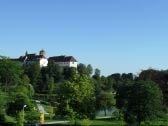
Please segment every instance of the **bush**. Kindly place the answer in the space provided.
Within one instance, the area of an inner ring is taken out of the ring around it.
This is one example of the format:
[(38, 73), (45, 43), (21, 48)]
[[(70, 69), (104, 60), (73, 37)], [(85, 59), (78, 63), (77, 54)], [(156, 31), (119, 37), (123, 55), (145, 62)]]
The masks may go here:
[(38, 111), (33, 110), (28, 112), (25, 114), (25, 120), (27, 120), (27, 123), (35, 123), (39, 122), (39, 119), (40, 115)]
[(0, 122), (3, 122), (1, 123), (5, 122), (5, 114), (0, 114)]

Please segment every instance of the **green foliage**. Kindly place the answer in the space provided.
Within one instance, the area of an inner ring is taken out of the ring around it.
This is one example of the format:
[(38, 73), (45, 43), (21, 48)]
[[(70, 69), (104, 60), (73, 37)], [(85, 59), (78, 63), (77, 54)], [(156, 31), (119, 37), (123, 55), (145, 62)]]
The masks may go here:
[(131, 73), (125, 74), (127, 73), (123, 73), (121, 76), (121, 79), (124, 80), (131, 80), (132, 82), (133, 78), (133, 74)]
[(64, 80), (70, 80), (71, 81), (76, 78), (75, 76), (77, 75), (77, 71), (76, 68), (70, 67), (72, 68), (66, 67), (65, 66), (63, 74), (64, 76)]
[[(0, 89), (0, 112), (1, 116), (4, 115), (7, 101), (7, 97), (4, 92), (3, 93)], [(5, 99), (6, 99), (6, 100), (5, 101)]]
[(94, 79), (97, 80), (100, 78), (100, 70), (99, 69), (95, 69), (95, 72), (93, 76)]
[(32, 85), (30, 84), (26, 85), (26, 86), (28, 90), (28, 95), (31, 99), (34, 95), (35, 93), (35, 91)]
[(16, 126), (17, 123), (16, 118), (9, 116), (5, 115), (5, 119), (4, 126)]
[(71, 81), (66, 81), (62, 84), (60, 84), (58, 96), (60, 99), (60, 103), (58, 107), (58, 109), (59, 113), (66, 114), (66, 112), (64, 111), (68, 104), (69, 108), (71, 108), (76, 112), (79, 118), (83, 118), (84, 116), (84, 115), (90, 118), (92, 114), (90, 113), (95, 113), (92, 111), (96, 111), (92, 108), (95, 108), (93, 104), (91, 103), (94, 103), (94, 87), (91, 80), (90, 80), (88, 76), (83, 76), (85, 75), (81, 76), (73, 79), (75, 80)]
[(139, 81), (131, 83), (124, 85), (123, 85), (118, 89), (116, 97), (117, 101), (117, 106), (122, 110), (124, 114), (124, 118), (127, 123), (131, 125), (132, 124), (140, 125), (141, 122), (147, 120), (149, 120), (157, 118), (162, 110), (162, 99), (163, 101), (162, 93), (158, 87), (154, 82), (150, 81)]
[(16, 118), (17, 124), (17, 126), (24, 126), (24, 122), (23, 111), (19, 112), (18, 113)]
[(124, 115), (123, 114), (121, 111), (122, 110), (117, 109), (112, 113), (112, 117), (116, 120), (123, 120)]
[(33, 88), (37, 89), (37, 84), (36, 86), (39, 77), (40, 75), (40, 71), (41, 71), (39, 63), (33, 63), (31, 64), (24, 64), (23, 66), (24, 72), (27, 76), (28, 74), (29, 79), (30, 77), (30, 83), (35, 87)]
[(19, 93), (19, 92), (24, 94), (28, 96), (29, 95), (29, 91), (27, 87), (23, 85), (19, 85), (17, 86), (13, 89), (12, 94), (13, 92), (15, 96), (15, 93)]
[[(53, 105), (56, 110), (56, 115), (58, 114), (67, 118), (67, 117), (73, 120), (91, 118), (92, 120), (95, 116), (95, 111), (101, 109), (106, 110), (107, 109), (111, 109), (115, 102), (114, 96), (115, 94), (115, 90), (117, 90), (116, 98), (117, 100), (117, 105), (120, 110), (116, 114), (118, 119), (122, 119), (124, 113), (124, 119), (130, 124), (135, 125), (139, 125), (143, 120), (147, 126), (146, 120), (151, 120), (157, 117), (160, 118), (164, 116), (164, 112), (167, 112), (167, 108), (162, 106), (162, 94), (156, 85), (158, 84), (159, 86), (163, 93), (164, 99), (164, 103), (167, 104), (168, 102), (167, 86), (168, 78), (168, 71), (161, 71), (149, 69), (141, 72), (138, 78), (135, 78), (132, 73), (121, 73), (123, 74), (117, 73), (113, 74), (107, 77), (100, 75), (100, 70), (96, 69), (94, 74), (91, 78), (93, 71), (92, 65), (79, 64), (77, 69), (75, 68), (64, 68), (57, 65), (53, 62), (49, 62), (48, 66), (40, 69), (39, 63), (25, 64), (21, 68), (18, 62), (14, 62), (5, 57), (0, 57), (0, 104), (0, 120), (3, 122), (8, 122), (7, 120), (11, 117), (11, 123), (15, 125), (15, 118), (19, 124), (16, 125), (21, 125), (22, 122), (21, 117), (21, 112), (25, 103), (27, 106), (25, 109), (25, 117), (27, 121), (34, 122), (38, 121), (39, 113), (31, 108), (35, 105), (30, 102), (35, 92), (36, 93), (41, 93), (37, 95), (44, 98), (44, 102), (48, 101), (47, 105)], [(88, 125), (87, 120), (83, 122), (84, 125)], [(150, 81), (145, 81), (150, 79), (157, 83), (157, 84)], [(138, 80), (146, 80), (144, 81), (136, 81)], [(150, 124), (153, 124), (149, 121), (147, 122)], [(14, 116), (10, 117), (8, 115)]]
[(90, 67), (86, 67), (86, 65), (81, 63), (79, 64), (78, 65), (77, 69), (80, 75), (84, 75), (85, 73), (85, 75), (91, 72), (91, 67), (89, 66)]
[(11, 87), (16, 85), (20, 83), (21, 81), (21, 79), (20, 78), (23, 73), (23, 70), (20, 68), (19, 63), (11, 61), (12, 60), (6, 59), (1, 59), (0, 62), (0, 79), (1, 85), (5, 90), (6, 92), (9, 91), (9, 90)]
[(93, 69), (90, 63), (89, 66), (88, 64), (86, 68), (87, 70), (87, 75), (91, 75), (93, 73)]
[(25, 114), (25, 120), (27, 120), (27, 123), (38, 123), (39, 121), (40, 113), (36, 110), (29, 110), (31, 111), (27, 111)]
[(7, 106), (7, 114), (12, 116), (16, 116), (18, 113), (19, 112), (22, 110), (24, 105), (25, 105), (29, 106), (27, 108), (31, 106), (30, 99), (29, 100), (28, 96), (21, 92), (16, 92), (18, 93), (14, 93), (13, 96), (12, 96), (10, 101)]
[(5, 122), (5, 114), (4, 113), (0, 113), (0, 120), (1, 124), (3, 122)]
[(168, 86), (167, 81), (168, 83), (168, 70), (160, 70), (162, 71), (151, 69), (146, 69), (148, 70), (143, 70), (140, 74), (138, 78), (140, 80), (151, 80), (158, 84), (163, 93), (164, 103), (165, 104), (168, 106), (168, 91), (167, 93)]
[(54, 86), (55, 86), (53, 77), (49, 77), (51, 78), (47, 78), (48, 91), (49, 94), (52, 94), (54, 90)]
[[(114, 92), (113, 86), (115, 85), (115, 80), (109, 77), (105, 77), (105, 81), (101, 83), (103, 83), (102, 89), (105, 91), (110, 92)], [(101, 80), (102, 82), (102, 79)]]
[(100, 110), (104, 110), (105, 115), (106, 117), (106, 110), (111, 110), (114, 105), (115, 105), (115, 101), (114, 96), (111, 92), (106, 92), (102, 91), (97, 97), (97, 109)]
[(64, 80), (63, 79), (63, 67), (59, 66), (59, 65), (54, 63), (53, 61), (49, 61), (48, 66), (47, 67), (42, 69), (42, 75), (45, 76), (43, 75), (47, 73), (49, 76), (49, 77), (53, 77), (54, 81), (57, 82)]

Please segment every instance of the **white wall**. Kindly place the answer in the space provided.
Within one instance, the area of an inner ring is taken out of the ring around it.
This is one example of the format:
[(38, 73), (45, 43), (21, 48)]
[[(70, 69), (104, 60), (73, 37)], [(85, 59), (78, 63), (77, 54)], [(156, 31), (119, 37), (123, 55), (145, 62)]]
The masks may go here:
[(69, 65), (70, 67), (74, 67), (77, 68), (77, 62), (70, 62)]
[(40, 67), (46, 67), (48, 64), (48, 60), (44, 58), (43, 58), (41, 59), (40, 60)]
[(54, 63), (64, 67), (73, 67), (77, 68), (77, 62), (56, 62)]

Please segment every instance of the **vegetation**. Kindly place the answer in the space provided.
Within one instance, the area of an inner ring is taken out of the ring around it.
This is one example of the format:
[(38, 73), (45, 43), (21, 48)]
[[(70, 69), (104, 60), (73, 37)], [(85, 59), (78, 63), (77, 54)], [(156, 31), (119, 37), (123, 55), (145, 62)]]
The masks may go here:
[[(38, 123), (40, 114), (37, 108), (35, 100), (41, 100), (49, 114), (47, 119), (69, 119), (73, 124), (84, 125), (136, 125), (134, 126), (143, 125), (150, 125), (154, 122), (160, 124), (164, 124), (167, 111), (168, 103), (167, 91), (168, 73), (167, 71), (147, 70), (142, 71), (137, 77), (131, 73), (115, 73), (106, 77), (101, 75), (101, 71), (98, 69), (93, 70), (92, 65), (79, 64), (77, 69), (75, 68), (66, 68), (58, 66), (53, 62), (49, 62), (47, 67), (40, 68), (39, 63), (24, 64), (22, 67), (18, 62), (12, 61), (7, 58), (2, 58), (0, 62), (0, 122), (4, 124), (13, 123), (13, 125), (23, 125), (23, 123)], [(110, 117), (111, 115), (112, 120), (92, 120), (96, 118), (96, 112), (101, 110), (104, 111), (104, 117), (107, 116), (107, 111), (111, 111)]]
[(124, 84), (118, 89), (116, 97), (117, 101), (117, 105), (121, 110), (124, 114), (124, 120), (130, 125), (140, 125), (142, 121), (144, 121), (158, 118), (162, 112), (163, 108), (162, 103), (163, 99), (162, 98), (162, 93), (161, 91), (155, 83), (151, 81), (134, 81), (136, 82), (125, 84)]

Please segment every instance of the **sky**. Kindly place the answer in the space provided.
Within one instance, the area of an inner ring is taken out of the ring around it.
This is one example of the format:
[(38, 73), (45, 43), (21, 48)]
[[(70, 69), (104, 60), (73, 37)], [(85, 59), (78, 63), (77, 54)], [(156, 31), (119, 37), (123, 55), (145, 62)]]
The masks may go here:
[(80, 63), (91, 64), (94, 69), (96, 68), (100, 69), (102, 75), (109, 75), (115, 73), (127, 73), (131, 72), (137, 74), (141, 72), (141, 70), (152, 68), (162, 70), (168, 69), (168, 0), (0, 0), (0, 55), (16, 58), (28, 51), (28, 53), (38, 53), (42, 49), (46, 50), (47, 56), (70, 55), (74, 56), (78, 61)]

